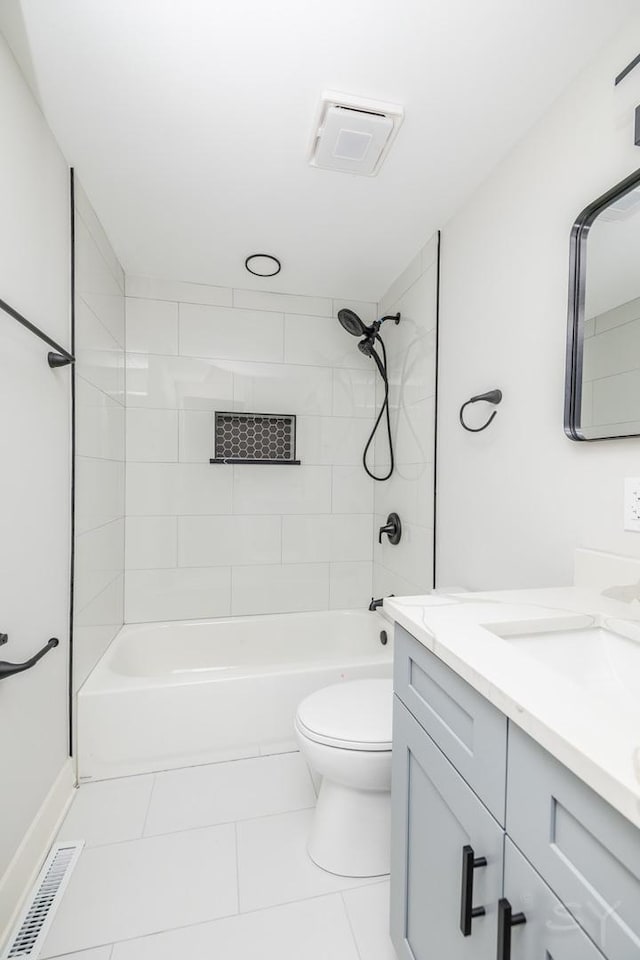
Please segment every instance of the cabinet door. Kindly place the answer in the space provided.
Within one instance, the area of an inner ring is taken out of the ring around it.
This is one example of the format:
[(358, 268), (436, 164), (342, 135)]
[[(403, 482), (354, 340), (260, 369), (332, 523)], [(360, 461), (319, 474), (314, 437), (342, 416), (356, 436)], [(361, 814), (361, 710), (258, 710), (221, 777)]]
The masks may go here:
[(640, 960), (640, 831), (515, 725), (510, 724), (507, 802), (507, 830), (510, 837), (570, 911), (589, 936), (610, 960)]
[[(394, 728), (392, 802), (391, 935), (399, 960), (495, 960), (497, 906), (502, 888), (503, 852), (504, 835), (501, 827), (397, 697), (394, 701)], [(469, 908), (484, 907), (485, 914), (473, 917), (470, 935), (464, 936), (461, 930), (461, 915), (463, 896), (463, 852), (470, 845), (476, 859), (485, 858), (486, 863), (470, 870), (473, 880), (472, 897), (466, 898)]]
[(546, 884), (507, 837), (505, 849), (505, 897), (514, 914), (523, 913), (525, 922), (511, 928), (510, 951), (508, 940), (498, 954), (498, 960), (604, 960), (601, 953)]

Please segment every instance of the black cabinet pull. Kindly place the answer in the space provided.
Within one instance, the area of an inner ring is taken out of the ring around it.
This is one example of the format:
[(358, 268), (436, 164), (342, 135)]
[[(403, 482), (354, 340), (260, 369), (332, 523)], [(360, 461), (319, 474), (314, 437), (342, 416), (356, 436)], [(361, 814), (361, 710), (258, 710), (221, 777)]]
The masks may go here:
[(526, 923), (526, 919), (525, 914), (521, 912), (513, 914), (511, 905), (508, 899), (500, 898), (498, 906), (498, 926), (497, 949), (497, 960), (510, 960), (511, 956), (511, 931), (512, 927)]
[(473, 918), (483, 916), (487, 913), (483, 906), (473, 907), (474, 868), (485, 867), (488, 860), (484, 857), (475, 857), (474, 851), (471, 845), (464, 845), (462, 852), (462, 875), (460, 929), (464, 937), (471, 935)]

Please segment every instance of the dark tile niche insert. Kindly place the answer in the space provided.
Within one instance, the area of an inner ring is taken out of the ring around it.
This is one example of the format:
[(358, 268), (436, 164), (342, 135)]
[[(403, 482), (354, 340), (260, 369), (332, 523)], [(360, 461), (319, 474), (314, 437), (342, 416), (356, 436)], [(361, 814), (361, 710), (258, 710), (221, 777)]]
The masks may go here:
[(295, 459), (296, 451), (296, 415), (225, 412), (215, 412), (215, 457), (209, 461), (213, 464), (279, 464), (300, 465), (301, 461)]

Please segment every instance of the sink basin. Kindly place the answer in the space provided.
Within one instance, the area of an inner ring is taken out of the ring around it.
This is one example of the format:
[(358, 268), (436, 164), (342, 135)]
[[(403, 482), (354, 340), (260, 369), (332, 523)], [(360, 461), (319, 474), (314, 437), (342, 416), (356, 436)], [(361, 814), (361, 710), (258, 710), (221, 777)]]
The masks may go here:
[(567, 617), (560, 623), (547, 622), (544, 628), (538, 625), (513, 623), (486, 625), (489, 630), (502, 638), (519, 651), (572, 680), (588, 691), (633, 701), (636, 706), (640, 706), (640, 624), (621, 620), (599, 620), (591, 617), (576, 617), (574, 623)]

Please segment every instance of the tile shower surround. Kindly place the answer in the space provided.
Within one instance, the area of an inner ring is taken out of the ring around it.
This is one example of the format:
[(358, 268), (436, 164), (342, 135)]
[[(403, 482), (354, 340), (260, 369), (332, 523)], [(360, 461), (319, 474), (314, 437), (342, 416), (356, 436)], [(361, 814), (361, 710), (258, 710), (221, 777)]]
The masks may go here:
[[(125, 619), (130, 622), (358, 607), (368, 603), (372, 590), (373, 528), (373, 483), (362, 471), (361, 455), (375, 416), (375, 370), (334, 318), (339, 307), (350, 306), (368, 323), (376, 317), (376, 304), (231, 289), (194, 284), (127, 277), (126, 324), (127, 479), (126, 486), (126, 584)], [(297, 415), (297, 457), (303, 465), (211, 465), (215, 410)]]

